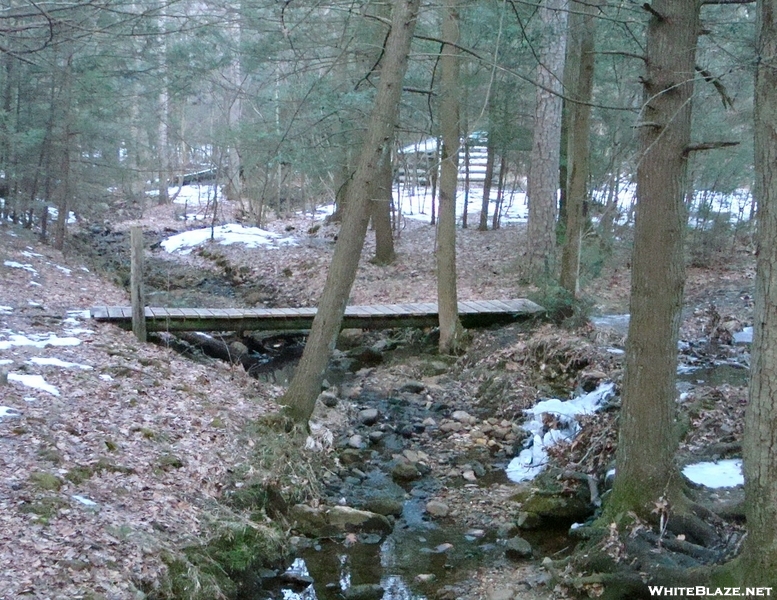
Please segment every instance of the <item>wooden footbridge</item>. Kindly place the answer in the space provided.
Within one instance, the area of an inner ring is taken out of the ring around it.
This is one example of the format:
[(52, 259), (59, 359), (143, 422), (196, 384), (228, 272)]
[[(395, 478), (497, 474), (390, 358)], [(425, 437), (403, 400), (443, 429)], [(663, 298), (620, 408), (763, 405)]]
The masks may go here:
[[(305, 330), (310, 329), (317, 308), (231, 309), (216, 309), (162, 308), (146, 307), (144, 311), (147, 331), (246, 331)], [(381, 329), (404, 327), (424, 327), (438, 325), (438, 308), (436, 302), (386, 305), (347, 306), (342, 328)], [(488, 300), (474, 301), (459, 301), (458, 306), (459, 317), (464, 327), (477, 327), (510, 322), (537, 315), (545, 311), (542, 307), (526, 298), (501, 301)], [(112, 322), (126, 329), (132, 329), (132, 307), (93, 307), (90, 314), (95, 320)]]

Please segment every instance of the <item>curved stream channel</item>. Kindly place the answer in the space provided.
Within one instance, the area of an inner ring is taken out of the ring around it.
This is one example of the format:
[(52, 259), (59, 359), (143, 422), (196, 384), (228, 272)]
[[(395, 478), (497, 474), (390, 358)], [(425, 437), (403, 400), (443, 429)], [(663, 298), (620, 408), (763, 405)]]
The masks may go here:
[[(349, 506), (363, 506), (372, 494), (401, 503), (402, 510), (389, 536), (367, 533), (347, 536), (343, 539), (314, 541), (299, 546), (293, 563), (283, 576), (277, 578), (277, 573), (256, 573), (253, 585), (242, 596), (242, 600), (340, 600), (344, 598), (376, 598), (380, 595), (351, 596), (344, 592), (356, 586), (378, 584), (384, 589), (383, 600), (422, 600), (436, 596), (439, 589), (456, 581), (478, 566), (507, 560), (494, 530), (469, 530), (448, 519), (431, 521), (423, 508), (440, 483), (428, 475), (401, 488), (390, 476), (391, 456), (413, 447), (409, 440), (398, 433), (403, 428), (411, 428), (423, 420), (418, 408), (394, 398), (371, 396), (366, 392), (357, 401), (390, 416), (394, 428), (375, 446), (358, 476), (346, 476), (328, 483), (329, 504), (341, 502)], [(150, 267), (159, 273), (149, 278), (149, 290), (155, 304), (173, 306), (239, 306), (247, 295), (227, 278), (186, 265), (152, 259)], [(265, 355), (254, 353), (257, 367), (251, 373), (264, 380), (283, 385), (288, 382), (302, 346), (301, 339), (285, 336), (282, 344)], [(738, 365), (724, 365), (708, 365), (679, 372), (679, 387), (726, 382), (741, 386), (748, 372)], [(128, 246), (125, 234), (106, 232), (95, 247), (93, 236), (90, 240), (94, 262), (123, 279), (126, 261), (119, 259)], [(558, 555), (573, 549), (565, 528), (557, 531), (521, 531), (539, 555)], [(509, 484), (503, 465), (488, 465), (476, 485)], [(628, 323), (627, 315), (613, 315), (594, 319), (596, 326), (613, 328), (625, 334)], [(336, 365), (326, 376), (331, 383), (338, 384), (352, 367), (347, 361)], [(268, 304), (273, 305), (272, 290), (260, 289)]]

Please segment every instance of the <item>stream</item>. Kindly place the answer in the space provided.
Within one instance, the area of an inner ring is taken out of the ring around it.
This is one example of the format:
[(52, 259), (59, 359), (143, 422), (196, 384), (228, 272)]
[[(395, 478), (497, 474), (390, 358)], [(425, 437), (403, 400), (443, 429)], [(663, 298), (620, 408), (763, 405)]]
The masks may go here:
[[(393, 531), (385, 537), (375, 533), (349, 534), (342, 539), (298, 540), (294, 561), (284, 574), (258, 572), (241, 596), (242, 600), (340, 600), (344, 598), (382, 598), (386, 600), (423, 600), (437, 596), (440, 590), (479, 566), (506, 561), (502, 540), (497, 539), (497, 529), (467, 529), (451, 519), (430, 519), (424, 506), (442, 484), (426, 473), (420, 479), (400, 485), (391, 478), (392, 457), (420, 446), (412, 440), (424, 432), (423, 421), (449, 407), (409, 400), (401, 394), (384, 397), (366, 391), (354, 401), (359, 407), (376, 407), (389, 425), (381, 438), (362, 450), (362, 457), (334, 479), (326, 482), (329, 505), (366, 506), (375, 495), (401, 505), (401, 513), (395, 520)], [(252, 305), (233, 280), (212, 271), (153, 257), (149, 262), (148, 292), (151, 304), (171, 306), (210, 307)], [(687, 365), (677, 371), (680, 389), (700, 385), (746, 385), (749, 370), (735, 363)], [(265, 354), (254, 352), (257, 366), (248, 372), (261, 379), (277, 385), (287, 385), (304, 342), (294, 340)], [(88, 240), (94, 262), (124, 281), (127, 262), (123, 256), (128, 247), (126, 234), (107, 232)], [(574, 549), (566, 527), (556, 530), (520, 531), (535, 550), (535, 556), (562, 556)], [(510, 485), (502, 464), (489, 462), (486, 456), (476, 484), (481, 487), (496, 484)], [(325, 376), (336, 386), (361, 366), (341, 353)], [(626, 335), (629, 315), (612, 315), (592, 319), (596, 327), (608, 327)], [(259, 301), (273, 306), (273, 290), (260, 290)], [(383, 587), (383, 595), (369, 595), (370, 585)], [(348, 595), (356, 586), (363, 589), (365, 595)]]

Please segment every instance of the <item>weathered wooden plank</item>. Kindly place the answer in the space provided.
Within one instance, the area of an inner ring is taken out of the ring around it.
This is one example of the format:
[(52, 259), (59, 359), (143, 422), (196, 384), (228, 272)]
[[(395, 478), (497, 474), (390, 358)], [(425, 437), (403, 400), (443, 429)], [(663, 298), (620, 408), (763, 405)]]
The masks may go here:
[[(187, 331), (308, 330), (317, 311), (314, 307), (260, 309), (209, 309), (146, 307), (145, 312), (148, 329), (152, 331)], [(436, 325), (438, 320), (438, 307), (436, 303), (405, 303), (346, 307), (343, 327), (379, 329), (377, 328), (420, 327)], [(459, 313), (464, 325), (470, 327), (510, 321), (522, 316), (529, 316), (545, 310), (538, 305), (526, 299), (492, 300), (459, 301)], [(126, 328), (131, 321), (131, 307), (115, 307), (99, 306), (91, 309), (91, 315), (97, 320), (112, 321)]]
[(506, 312), (510, 312), (514, 311), (514, 307), (500, 300), (493, 300), (489, 302), (498, 309)]
[(484, 303), (479, 301), (469, 301), (470, 306), (471, 306), (479, 312), (483, 313), (496, 312), (493, 309)]
[(458, 310), (459, 314), (468, 314), (480, 312), (480, 308), (476, 306), (470, 301), (462, 301), (458, 303)]

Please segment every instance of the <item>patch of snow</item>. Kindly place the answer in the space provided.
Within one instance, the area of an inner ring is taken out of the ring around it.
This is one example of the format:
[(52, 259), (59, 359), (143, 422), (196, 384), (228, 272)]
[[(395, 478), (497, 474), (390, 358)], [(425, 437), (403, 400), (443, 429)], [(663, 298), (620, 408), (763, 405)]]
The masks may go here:
[(41, 303), (36, 301), (30, 300), (27, 301), (28, 306), (33, 307), (41, 307), (44, 305)]
[(82, 266), (78, 268), (80, 269), (80, 270), (87, 273), (90, 273), (89, 269), (83, 266)]
[(30, 247), (28, 247), (28, 250), (22, 251), (22, 255), (28, 258), (41, 258), (44, 256), (41, 254), (30, 251)]
[[(77, 217), (73, 211), (68, 212), (67, 224), (73, 224), (77, 222)], [(56, 220), (58, 217), (58, 210), (54, 207), (47, 207), (52, 217), (52, 220)]]
[(67, 328), (63, 331), (69, 335), (92, 334), (95, 332), (89, 329), (81, 328)]
[(60, 359), (52, 357), (33, 357), (27, 362), (42, 366), (52, 366), (64, 368), (78, 368), (84, 370), (93, 370), (92, 366), (64, 361)]
[(74, 321), (78, 319), (91, 319), (91, 314), (89, 309), (73, 309), (67, 311), (66, 314), (67, 318), (64, 322)]
[[(423, 187), (413, 187), (400, 185), (399, 189), (394, 188), (394, 199), (400, 208), (402, 216), (417, 220), (430, 220), (432, 199), (431, 188)], [(519, 190), (506, 190), (500, 210), (501, 224), (511, 223), (526, 222), (528, 214), (528, 208), (526, 194)], [(466, 200), (469, 215), (480, 213), (482, 206), (482, 186), (471, 186), (468, 195), (462, 187), (457, 190), (456, 201), (456, 213), (458, 219), (462, 214)], [(494, 204), (492, 200), (490, 206), (489, 224), (493, 216)]]
[(91, 506), (89, 507), (97, 506), (96, 502), (84, 496), (80, 495), (72, 495), (71, 497), (75, 500), (82, 504), (86, 506)]
[(0, 418), (7, 417), (19, 417), (21, 413), (15, 409), (10, 407), (4, 406), (0, 406)]
[[(531, 480), (544, 469), (548, 458), (547, 449), (560, 441), (568, 441), (574, 438), (580, 428), (576, 418), (578, 415), (593, 414), (614, 394), (615, 383), (604, 383), (592, 392), (567, 401), (552, 399), (541, 401), (531, 408), (524, 411), (531, 418), (524, 423), (523, 428), (532, 434), (530, 439), (524, 444), (524, 449), (508, 465), (506, 472), (509, 479), (515, 482)], [(546, 429), (543, 419), (544, 414), (550, 414), (556, 417), (559, 425), (559, 429)]]
[(98, 377), (102, 380), (107, 381), (112, 381), (114, 380), (112, 376), (108, 374), (102, 374)]
[(55, 396), (61, 395), (57, 388), (47, 383), (43, 377), (39, 375), (31, 375), (14, 373), (10, 373), (7, 380), (16, 382), (22, 385), (47, 392)]
[(0, 314), (9, 314), (13, 311), (13, 307), (9, 306), (4, 306), (0, 305)]
[(682, 472), (688, 479), (697, 484), (710, 488), (734, 487), (744, 484), (741, 459), (728, 459), (715, 462), (704, 462), (688, 465), (683, 468)]
[(618, 348), (613, 347), (610, 347), (606, 348), (607, 353), (608, 352), (615, 355), (621, 355), (625, 354), (625, 350)]
[(17, 346), (31, 346), (39, 348), (43, 348), (47, 346), (63, 347), (64, 346), (76, 346), (82, 344), (80, 339), (73, 337), (59, 337), (53, 333), (46, 334), (48, 336), (30, 334), (29, 336), (21, 334), (16, 334), (11, 332), (7, 340), (0, 340), (0, 350), (5, 350)]
[(207, 242), (212, 239), (222, 245), (228, 245), (238, 243), (243, 244), (250, 248), (262, 246), (275, 247), (283, 245), (296, 245), (294, 238), (286, 237), (255, 227), (247, 227), (237, 224), (229, 224), (211, 228), (196, 229), (172, 236), (163, 241), (161, 245), (168, 253), (179, 252), (184, 255), (190, 253), (193, 247)]
[(733, 339), (734, 343), (739, 344), (752, 344), (753, 340), (753, 326), (749, 327), (745, 327), (742, 331), (733, 333)]
[(12, 359), (1, 359), (0, 361), (0, 365), (4, 365), (11, 364), (14, 362)]
[(33, 286), (37, 286), (42, 287), (42, 284), (38, 283), (40, 282), (31, 281), (30, 280), (29, 285)]
[(4, 265), (10, 268), (16, 268), (25, 270), (35, 275), (39, 273), (35, 270), (31, 264), (23, 264), (15, 261), (5, 260)]
[(70, 276), (72, 272), (72, 269), (51, 263), (49, 263), (57, 269), (64, 273), (65, 275)]

